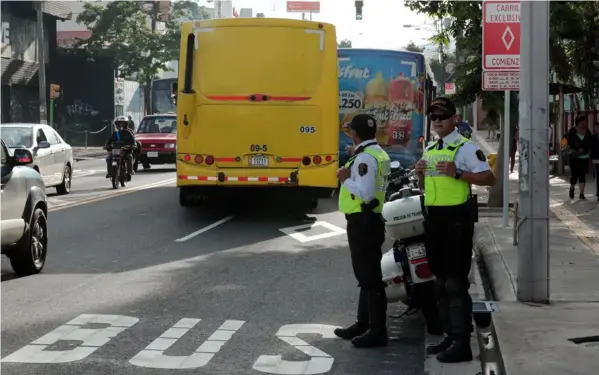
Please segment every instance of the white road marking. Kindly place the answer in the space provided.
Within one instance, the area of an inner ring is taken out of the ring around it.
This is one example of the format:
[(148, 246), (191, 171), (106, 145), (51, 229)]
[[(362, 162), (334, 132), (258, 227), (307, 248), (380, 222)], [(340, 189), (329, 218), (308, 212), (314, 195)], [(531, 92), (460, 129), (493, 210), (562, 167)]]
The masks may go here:
[(177, 356), (165, 355), (164, 352), (174, 344), (185, 334), (197, 324), (202, 319), (197, 319), (183, 318), (171, 328), (166, 331), (128, 362), (139, 367), (166, 369), (193, 369), (205, 366), (221, 349), (241, 327), (246, 322), (235, 320), (227, 320), (192, 354), (188, 356)]
[[(65, 324), (60, 326), (1, 360), (6, 363), (68, 363), (83, 360), (121, 333), (137, 323), (140, 319), (130, 316), (95, 314), (82, 314)], [(131, 359), (129, 363), (140, 367), (160, 369), (193, 369), (207, 365), (222, 348), (246, 322), (241, 320), (227, 320), (189, 356), (177, 356), (165, 355), (164, 352), (170, 348), (202, 320), (194, 318), (183, 318), (167, 330)], [(294, 375), (321, 374), (331, 371), (334, 360), (329, 354), (311, 345), (297, 336), (301, 334), (317, 334), (326, 339), (338, 339), (334, 334), (336, 326), (321, 324), (288, 324), (280, 327), (276, 334), (278, 338), (310, 357), (310, 360), (296, 361), (283, 360), (281, 355), (262, 355), (253, 363), (253, 369), (264, 373)], [(46, 350), (60, 341), (78, 341), (70, 350)], [(103, 324), (109, 326), (102, 328), (82, 328), (90, 324)]]
[[(323, 221), (318, 221), (318, 222), (307, 224), (284, 228), (279, 229), (280, 231), (293, 238), (303, 243), (322, 239), (345, 234), (346, 232), (345, 230), (327, 222)], [(309, 228), (314, 228), (319, 226), (326, 228), (330, 230), (330, 232), (320, 234), (312, 236), (307, 236), (297, 230)]]
[(48, 211), (53, 212), (61, 209), (73, 207), (81, 205), (95, 202), (114, 197), (124, 195), (132, 192), (139, 191), (156, 187), (167, 185), (176, 182), (176, 177), (171, 179), (165, 180), (134, 187), (128, 187), (115, 190), (88, 198), (84, 198), (80, 200), (70, 201), (66, 203), (57, 205), (50, 207)]
[(331, 370), (334, 360), (330, 355), (304, 341), (296, 336), (299, 334), (318, 334), (327, 339), (337, 338), (334, 334), (334, 330), (339, 327), (329, 325), (317, 324), (289, 324), (281, 327), (275, 336), (294, 347), (312, 358), (304, 361), (293, 361), (283, 360), (281, 355), (261, 355), (253, 365), (253, 369), (262, 372), (272, 374), (298, 375), (319, 374), (325, 373)]
[[(10, 355), (2, 359), (1, 362), (38, 363), (67, 363), (81, 360), (87, 357), (120, 333), (137, 323), (139, 319), (134, 317), (115, 315), (89, 314), (83, 314), (63, 325), (58, 327), (52, 331)], [(61, 340), (81, 341), (74, 348), (67, 350), (45, 350), (45, 349)], [(91, 323), (108, 324), (108, 327), (95, 329), (91, 328), (80, 328)]]
[(201, 229), (181, 238), (175, 240), (175, 242), (184, 242), (201, 234), (220, 225), (225, 223), (230, 220), (234, 218), (234, 216), (228, 216), (213, 223)]
[(73, 178), (75, 178), (89, 176), (90, 176), (103, 171), (97, 170), (82, 170), (76, 169), (74, 170), (73, 171)]

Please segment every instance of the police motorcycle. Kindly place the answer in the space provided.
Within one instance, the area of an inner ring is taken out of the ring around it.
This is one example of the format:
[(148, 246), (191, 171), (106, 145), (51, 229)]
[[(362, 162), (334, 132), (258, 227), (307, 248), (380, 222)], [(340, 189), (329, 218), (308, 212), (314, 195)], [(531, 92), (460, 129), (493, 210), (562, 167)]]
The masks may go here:
[(390, 196), (388, 201), (384, 203), (382, 213), (386, 228), (386, 232), (394, 242), (392, 249), (383, 255), (381, 262), (383, 280), (387, 285), (386, 292), (388, 303), (400, 302), (409, 307), (401, 316), (421, 310), (425, 318), (427, 327), (430, 333), (439, 334), (441, 330), (433, 290), (434, 277), (429, 268), (425, 247), (425, 236), (423, 211), (424, 203), (424, 196), (420, 189), (414, 184), (409, 184)]
[(388, 179), (388, 184), (386, 190), (385, 201), (389, 201), (390, 197), (395, 193), (399, 192), (402, 188), (406, 187), (417, 188), (418, 180), (414, 169), (403, 169), (401, 166), (399, 161), (392, 161), (390, 165), (390, 175)]

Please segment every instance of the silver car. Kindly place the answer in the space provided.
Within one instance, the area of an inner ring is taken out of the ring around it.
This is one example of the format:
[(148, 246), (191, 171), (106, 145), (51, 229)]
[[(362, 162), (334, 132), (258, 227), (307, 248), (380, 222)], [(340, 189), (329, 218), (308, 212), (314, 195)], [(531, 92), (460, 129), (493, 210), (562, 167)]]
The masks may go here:
[(32, 160), (28, 163), (21, 161), (22, 164), (30, 166), (37, 171), (41, 175), (46, 187), (55, 187), (58, 194), (67, 194), (71, 191), (72, 173), (74, 164), (73, 151), (70, 145), (66, 143), (54, 129), (47, 125), (41, 124), (13, 123), (15, 124), (0, 124), (0, 136), (8, 148), (12, 150), (19, 148), (29, 150), (33, 156)]
[(26, 149), (20, 149), (8, 150), (3, 140), (1, 146), (1, 216), (0, 227), (1, 251), (9, 257), (13, 269), (17, 275), (28, 275), (38, 273), (42, 270), (46, 260), (48, 239), (47, 228), (47, 219), (48, 209), (44, 184), (39, 173), (30, 168), (22, 165), (27, 159), (34, 156)]

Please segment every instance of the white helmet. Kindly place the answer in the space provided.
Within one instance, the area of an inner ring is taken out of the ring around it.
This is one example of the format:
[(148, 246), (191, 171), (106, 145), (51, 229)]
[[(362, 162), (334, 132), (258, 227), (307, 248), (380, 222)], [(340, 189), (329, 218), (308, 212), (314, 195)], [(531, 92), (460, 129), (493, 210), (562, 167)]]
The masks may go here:
[(119, 123), (125, 123), (125, 126), (127, 126), (129, 122), (128, 118), (124, 116), (118, 116), (114, 119), (113, 123), (114, 125), (118, 130), (119, 126)]
[(403, 271), (400, 265), (396, 262), (393, 249), (392, 249), (382, 256), (381, 267), (383, 277), (383, 281), (387, 284), (386, 292), (387, 300), (390, 304), (400, 301), (407, 305), (408, 301), (408, 296), (405, 285)]

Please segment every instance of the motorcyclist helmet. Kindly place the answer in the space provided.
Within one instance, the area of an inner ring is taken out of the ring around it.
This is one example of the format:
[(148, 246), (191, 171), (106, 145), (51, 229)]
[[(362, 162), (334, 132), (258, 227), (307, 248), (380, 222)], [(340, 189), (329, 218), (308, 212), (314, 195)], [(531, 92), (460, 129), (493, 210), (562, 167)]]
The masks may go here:
[(114, 122), (113, 122), (116, 129), (117, 130), (122, 130), (127, 129), (129, 121), (127, 117), (123, 116), (117, 116), (114, 120)]

